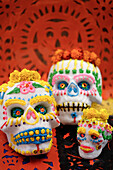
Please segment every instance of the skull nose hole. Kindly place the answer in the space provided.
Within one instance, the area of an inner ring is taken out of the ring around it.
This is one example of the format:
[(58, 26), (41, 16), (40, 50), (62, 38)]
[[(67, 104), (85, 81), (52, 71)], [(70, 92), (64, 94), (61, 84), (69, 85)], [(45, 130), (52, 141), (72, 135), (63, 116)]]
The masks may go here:
[(27, 114), (27, 118), (28, 120), (32, 117), (34, 119), (36, 119), (36, 116), (34, 112), (30, 110), (29, 110)]
[(75, 96), (77, 96), (79, 92), (79, 90), (76, 84), (72, 83), (68, 86), (67, 90), (67, 94), (72, 97)]
[(36, 112), (32, 107), (29, 107), (26, 112), (25, 115), (25, 121), (28, 125), (29, 124), (33, 125), (39, 122), (39, 116)]

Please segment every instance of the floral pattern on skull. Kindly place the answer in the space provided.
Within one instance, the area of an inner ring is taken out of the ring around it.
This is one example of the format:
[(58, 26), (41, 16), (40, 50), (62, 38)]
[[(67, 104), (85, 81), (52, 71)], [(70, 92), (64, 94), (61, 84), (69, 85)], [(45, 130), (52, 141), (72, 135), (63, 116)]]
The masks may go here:
[(112, 139), (112, 135), (113, 127), (107, 123), (107, 119), (109, 118), (109, 115), (105, 109), (101, 109), (100, 111), (95, 110), (97, 109), (91, 108), (83, 111), (83, 115), (81, 120), (79, 121), (78, 126), (79, 126), (77, 130), (77, 139), (79, 143), (78, 149), (79, 153), (80, 156), (85, 159), (93, 159), (97, 157), (101, 154), (102, 150), (108, 142), (108, 141)]
[(48, 81), (53, 88), (53, 93), (57, 103), (57, 113), (62, 124), (73, 124), (71, 125), (77, 124), (79, 120), (80, 120), (83, 113), (83, 110), (90, 107), (93, 101), (94, 102), (101, 103), (102, 101), (102, 80), (100, 71), (98, 67), (97, 66), (100, 62), (99, 58), (97, 56), (94, 52), (91, 53), (87, 51), (83, 51), (79, 49), (73, 49), (71, 52), (67, 51), (60, 50), (56, 51), (56, 52), (52, 59), (53, 60), (53, 64), (50, 70), (48, 78)]
[(52, 89), (50, 85), (46, 82), (42, 80), (40, 80), (40, 76), (38, 72), (34, 71), (30, 71), (25, 69), (20, 72), (16, 71), (10, 74), (10, 81), (6, 84), (1, 85), (0, 88), (0, 125), (1, 129), (7, 136), (9, 144), (9, 146), (17, 152), (22, 154), (25, 155), (37, 155), (47, 153), (51, 149), (52, 143), (52, 129), (58, 126), (59, 126), (59, 120), (56, 115), (56, 103), (52, 93)]

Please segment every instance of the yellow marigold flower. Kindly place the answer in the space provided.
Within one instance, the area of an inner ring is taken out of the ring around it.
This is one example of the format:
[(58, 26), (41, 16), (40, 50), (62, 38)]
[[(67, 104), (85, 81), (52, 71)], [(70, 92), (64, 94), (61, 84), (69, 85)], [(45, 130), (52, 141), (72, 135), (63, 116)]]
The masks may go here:
[(109, 118), (109, 114), (108, 114), (106, 109), (101, 109), (100, 112), (100, 118), (104, 121), (105, 121)]
[(9, 80), (8, 85), (9, 87), (13, 87), (15, 83), (14, 83), (10, 81)]
[(8, 88), (7, 89), (8, 84), (6, 83), (5, 83), (1, 85), (0, 88), (0, 92), (3, 92), (1, 91), (6, 92)]
[(40, 80), (41, 76), (40, 75), (37, 71), (31, 71), (30, 74), (30, 79), (31, 81)]
[(84, 109), (83, 113), (83, 117), (87, 119), (89, 119), (96, 118), (98, 114), (98, 111), (96, 109), (92, 108), (88, 109)]
[(13, 71), (15, 72), (10, 73), (10, 77), (9, 78), (11, 82), (16, 83), (20, 81), (20, 72), (16, 70)]
[(26, 69), (23, 69), (20, 73), (20, 81), (30, 81), (30, 71)]

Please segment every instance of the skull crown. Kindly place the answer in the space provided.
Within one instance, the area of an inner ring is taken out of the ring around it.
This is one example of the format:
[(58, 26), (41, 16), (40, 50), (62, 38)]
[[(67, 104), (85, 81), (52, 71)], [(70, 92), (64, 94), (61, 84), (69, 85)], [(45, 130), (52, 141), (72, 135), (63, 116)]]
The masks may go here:
[(100, 60), (94, 52), (84, 51), (81, 49), (77, 48), (70, 51), (57, 50), (52, 58), (53, 65), (51, 66), (48, 78), (48, 81), (53, 88), (53, 92), (55, 99), (57, 103), (57, 113), (60, 120), (62, 124), (69, 124), (73, 125), (78, 123), (78, 122), (81, 118), (84, 109), (88, 108), (91, 106), (92, 102), (95, 102), (100, 104), (102, 101), (102, 79), (100, 71), (98, 67), (100, 63)]
[(56, 127), (60, 124), (59, 120), (56, 115), (56, 103), (52, 93), (52, 88), (46, 81), (40, 80), (40, 76), (38, 72), (36, 71), (32, 71), (25, 69), (24, 69), (20, 72), (19, 73), (16, 69), (13, 73), (10, 74), (10, 81), (7, 83), (1, 85), (0, 88), (0, 124), (1, 130), (7, 135), (8, 143), (9, 141), (9, 146), (17, 152), (24, 155), (37, 155), (47, 153), (51, 149), (52, 143), (52, 129)]

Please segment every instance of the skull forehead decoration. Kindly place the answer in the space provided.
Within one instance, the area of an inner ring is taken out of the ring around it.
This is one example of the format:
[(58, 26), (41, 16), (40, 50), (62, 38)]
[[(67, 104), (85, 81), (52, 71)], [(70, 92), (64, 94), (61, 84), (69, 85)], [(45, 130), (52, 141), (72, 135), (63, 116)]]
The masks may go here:
[(59, 120), (56, 115), (56, 103), (52, 93), (52, 89), (50, 85), (46, 82), (42, 80), (40, 80), (40, 76), (38, 72), (34, 71), (30, 71), (25, 69), (20, 72), (16, 71), (10, 74), (10, 81), (6, 84), (1, 85), (0, 88), (0, 125), (1, 129), (7, 136), (9, 144), (9, 146), (17, 152), (22, 154), (25, 155), (37, 155), (41, 154), (46, 153), (51, 149), (52, 143), (52, 128), (56, 128), (59, 124)]
[(105, 109), (101, 109), (100, 111), (95, 110), (97, 109), (91, 108), (83, 111), (83, 115), (81, 120), (79, 121), (78, 126), (79, 126), (77, 130), (77, 139), (80, 145), (78, 147), (79, 154), (82, 158), (89, 159), (93, 159), (97, 157), (101, 154), (102, 150), (108, 142), (108, 141), (112, 139), (112, 135), (113, 127), (108, 123), (107, 122), (108, 117), (109, 119), (109, 115)]
[(81, 115), (83, 114), (83, 110), (91, 106), (91, 103), (94, 102), (101, 103), (102, 99), (101, 95), (102, 91), (101, 89), (102, 87), (102, 81), (101, 74), (99, 69), (96, 65), (100, 65), (100, 60), (94, 52), (83, 51), (80, 49), (73, 49), (71, 52), (67, 51), (58, 50), (55, 54), (52, 59), (53, 60), (53, 64), (50, 70), (48, 78), (48, 82), (53, 86), (53, 93), (57, 103), (57, 112), (61, 123), (66, 124), (77, 124), (79, 119), (81, 119)]

